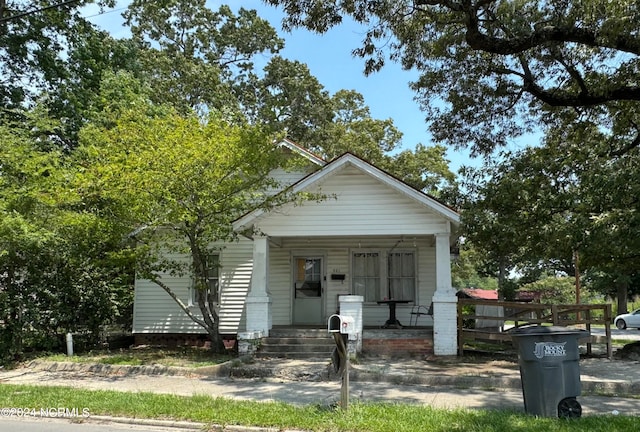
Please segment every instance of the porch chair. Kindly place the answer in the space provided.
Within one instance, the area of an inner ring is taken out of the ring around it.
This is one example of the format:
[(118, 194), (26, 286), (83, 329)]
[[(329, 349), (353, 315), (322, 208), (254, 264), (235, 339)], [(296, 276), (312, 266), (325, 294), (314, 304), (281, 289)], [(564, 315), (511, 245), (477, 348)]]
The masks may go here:
[(410, 313), (410, 327), (417, 326), (419, 317), (423, 315), (433, 316), (433, 303), (428, 308), (423, 305), (414, 305)]

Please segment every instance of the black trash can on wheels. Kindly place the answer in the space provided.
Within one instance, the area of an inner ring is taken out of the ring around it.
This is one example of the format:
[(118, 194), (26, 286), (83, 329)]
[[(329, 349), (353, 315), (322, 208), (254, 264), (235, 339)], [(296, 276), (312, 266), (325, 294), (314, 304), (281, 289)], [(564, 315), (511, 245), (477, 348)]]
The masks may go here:
[(587, 331), (554, 326), (532, 326), (519, 328), (512, 332), (513, 339), (518, 348), (520, 369), (525, 409), (526, 413), (546, 417), (577, 418), (581, 416), (582, 408), (576, 397), (581, 394), (578, 340), (591, 334)]

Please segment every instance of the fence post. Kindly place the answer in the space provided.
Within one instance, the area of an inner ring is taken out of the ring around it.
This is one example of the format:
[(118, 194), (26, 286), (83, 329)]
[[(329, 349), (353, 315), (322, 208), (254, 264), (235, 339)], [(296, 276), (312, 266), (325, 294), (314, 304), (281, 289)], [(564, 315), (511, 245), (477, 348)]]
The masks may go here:
[(612, 316), (611, 315), (612, 313), (611, 304), (606, 303), (605, 306), (605, 329), (607, 340), (607, 358), (610, 359), (612, 358), (612, 354), (611, 333), (611, 326), (610, 328)]
[[(591, 309), (587, 309), (586, 312), (586, 326), (587, 332), (588, 330), (590, 335), (591, 333)], [(587, 344), (587, 355), (591, 355), (592, 353), (592, 345), (591, 340), (590, 338)], [(578, 319), (580, 315), (578, 313)]]
[(463, 357), (464, 351), (464, 347), (463, 349), (464, 344), (463, 337), (464, 332), (463, 329), (463, 302), (459, 301), (457, 304), (457, 324), (458, 330), (457, 328), (458, 334), (458, 355)]

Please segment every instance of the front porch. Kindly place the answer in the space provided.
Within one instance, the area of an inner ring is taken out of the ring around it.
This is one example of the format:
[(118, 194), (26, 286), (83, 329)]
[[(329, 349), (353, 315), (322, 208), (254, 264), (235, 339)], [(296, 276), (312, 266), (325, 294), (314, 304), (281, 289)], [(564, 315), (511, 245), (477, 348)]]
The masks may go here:
[(253, 211), (233, 222), (234, 230), (245, 235), (252, 244), (252, 271), (245, 303), (245, 331), (269, 337), (274, 326), (326, 325), (328, 318), (339, 309), (339, 299), (345, 296), (362, 296), (360, 328), (410, 321), (412, 307), (433, 305), (433, 315), (424, 318), (423, 325), (431, 326), (428, 337), (409, 337), (409, 331), (401, 332), (394, 337), (384, 338), (377, 332), (368, 337), (366, 332), (359, 335), (368, 340), (370, 349), (391, 353), (397, 350), (388, 342), (420, 352), (434, 352), (438, 355), (453, 355), (456, 351), (456, 297), (451, 285), (450, 248), (456, 237), (460, 216), (452, 209), (351, 154), (345, 154), (292, 186), (291, 191), (318, 194), (329, 198), (320, 200), (286, 204), (273, 211)]

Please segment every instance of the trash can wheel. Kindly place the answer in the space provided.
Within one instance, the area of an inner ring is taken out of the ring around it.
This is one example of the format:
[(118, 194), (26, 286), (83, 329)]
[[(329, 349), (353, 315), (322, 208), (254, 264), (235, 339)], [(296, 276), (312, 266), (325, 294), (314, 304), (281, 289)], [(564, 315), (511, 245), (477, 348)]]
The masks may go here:
[(582, 409), (580, 404), (574, 396), (570, 398), (566, 398), (560, 401), (558, 405), (558, 418), (580, 418), (582, 413)]

